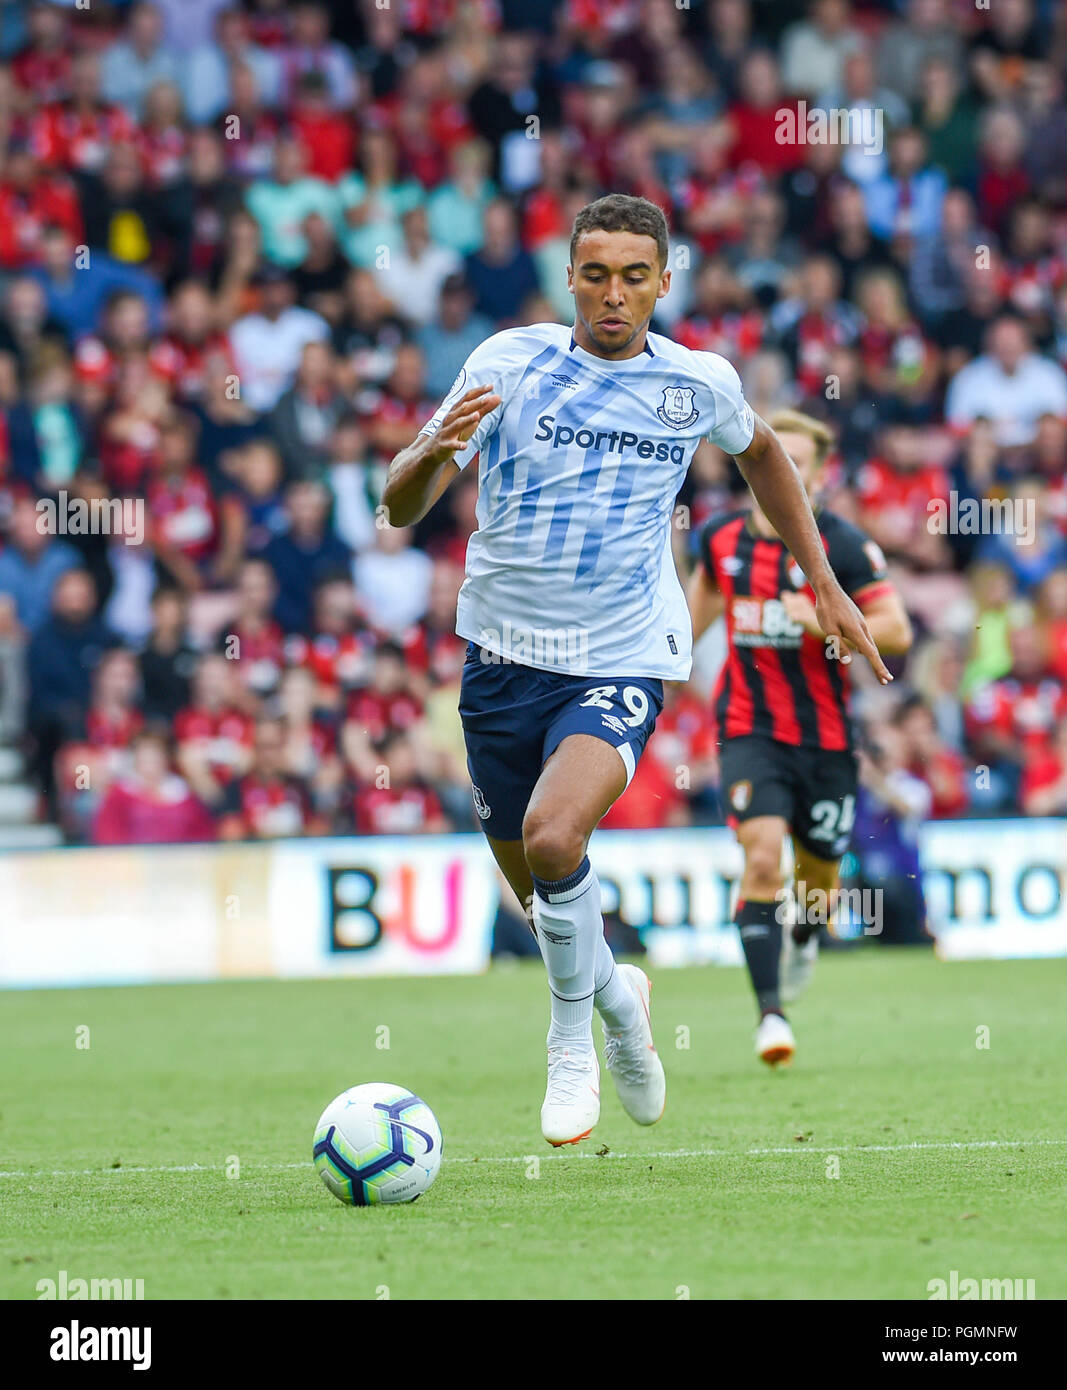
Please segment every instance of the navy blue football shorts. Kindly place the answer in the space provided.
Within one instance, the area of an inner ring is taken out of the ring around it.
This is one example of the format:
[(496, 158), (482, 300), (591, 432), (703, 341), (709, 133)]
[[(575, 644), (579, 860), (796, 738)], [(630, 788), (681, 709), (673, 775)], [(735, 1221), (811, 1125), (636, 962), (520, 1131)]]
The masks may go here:
[(466, 654), (459, 703), (475, 806), (485, 834), (494, 839), (519, 840), (524, 814), (544, 764), (566, 736), (585, 733), (609, 743), (619, 751), (629, 783), (663, 705), (662, 680), (643, 677), (582, 677), (507, 662), (471, 641)]

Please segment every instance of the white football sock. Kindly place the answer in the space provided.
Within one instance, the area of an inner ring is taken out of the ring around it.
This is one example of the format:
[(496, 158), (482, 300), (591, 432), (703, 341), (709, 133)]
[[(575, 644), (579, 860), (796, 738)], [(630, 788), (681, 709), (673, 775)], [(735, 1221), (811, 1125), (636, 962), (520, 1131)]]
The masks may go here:
[(599, 944), (603, 944), (603, 924), (599, 881), (587, 857), (573, 874), (553, 883), (534, 877), (533, 917), (540, 949), (546, 966), (551, 992), (551, 1021), (548, 1039), (549, 1045), (567, 1045), (591, 1049), (593, 1045), (591, 1028)]
[(634, 992), (622, 974), (617, 970), (612, 952), (605, 938), (601, 936), (598, 943), (596, 963), (596, 991), (594, 997), (595, 1006), (608, 1028), (614, 1032), (623, 1031), (638, 1021), (639, 1004)]

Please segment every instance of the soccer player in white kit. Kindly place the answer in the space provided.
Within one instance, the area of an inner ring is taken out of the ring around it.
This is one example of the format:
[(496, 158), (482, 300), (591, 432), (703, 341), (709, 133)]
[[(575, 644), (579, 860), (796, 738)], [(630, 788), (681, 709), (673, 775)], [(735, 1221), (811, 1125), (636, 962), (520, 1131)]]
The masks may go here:
[(586, 1138), (599, 1118), (599, 1068), (591, 1029), (594, 1006), (602, 1016), (606, 1061), (625, 1111), (639, 1124), (654, 1124), (664, 1111), (666, 1079), (651, 1036), (648, 977), (635, 966), (616, 966), (604, 936), (598, 879), (586, 853), (592, 831), (627, 786), (662, 704), (662, 680), (687, 680), (691, 667), (692, 629), (669, 543), (674, 503), (697, 445), (705, 437), (734, 457), (760, 506), (800, 565), (815, 591), (820, 625), (849, 661), (849, 645), (868, 658), (883, 683), (890, 679), (860, 612), (834, 579), (798, 472), (773, 433), (745, 402), (737, 371), (717, 354), (691, 351), (647, 330), (657, 301), (669, 292), (668, 231), (661, 209), (645, 199), (611, 194), (584, 207), (574, 221), (567, 277), (575, 302), (575, 325), (541, 324), (497, 332), (474, 350), (436, 414), (391, 464), (383, 498), (391, 524), (408, 525), (422, 517), (475, 456), (479, 461), (478, 528), (469, 541), (456, 632), (469, 640), (460, 705), (476, 807), (493, 854), (529, 915), (547, 970), (551, 999), (547, 1089), (541, 1113), (542, 1133), (554, 1147)]

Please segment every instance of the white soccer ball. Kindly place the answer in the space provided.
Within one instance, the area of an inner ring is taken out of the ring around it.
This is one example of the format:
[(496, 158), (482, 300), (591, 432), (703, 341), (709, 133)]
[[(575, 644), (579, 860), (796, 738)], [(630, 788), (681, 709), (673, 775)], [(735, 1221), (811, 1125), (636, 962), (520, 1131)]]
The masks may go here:
[(343, 1203), (359, 1206), (415, 1200), (433, 1184), (441, 1163), (442, 1137), (437, 1121), (429, 1106), (410, 1090), (385, 1083), (369, 1083), (350, 1088), (332, 1101), (323, 1113), (314, 1132), (313, 1155), (315, 1166), (327, 1188)]

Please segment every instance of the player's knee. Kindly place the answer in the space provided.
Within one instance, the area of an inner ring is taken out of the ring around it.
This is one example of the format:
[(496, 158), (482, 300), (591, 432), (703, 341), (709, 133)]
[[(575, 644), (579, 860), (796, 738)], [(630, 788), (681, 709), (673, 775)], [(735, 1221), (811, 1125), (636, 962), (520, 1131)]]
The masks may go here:
[(781, 868), (781, 845), (776, 841), (758, 840), (746, 848), (744, 875), (745, 890), (750, 894), (757, 894), (761, 898), (771, 899), (781, 887), (783, 879)]
[(523, 846), (527, 864), (532, 874), (546, 881), (557, 881), (573, 872), (581, 862), (584, 852), (584, 837), (580, 828), (562, 814), (547, 815), (535, 813), (527, 815), (523, 825)]

